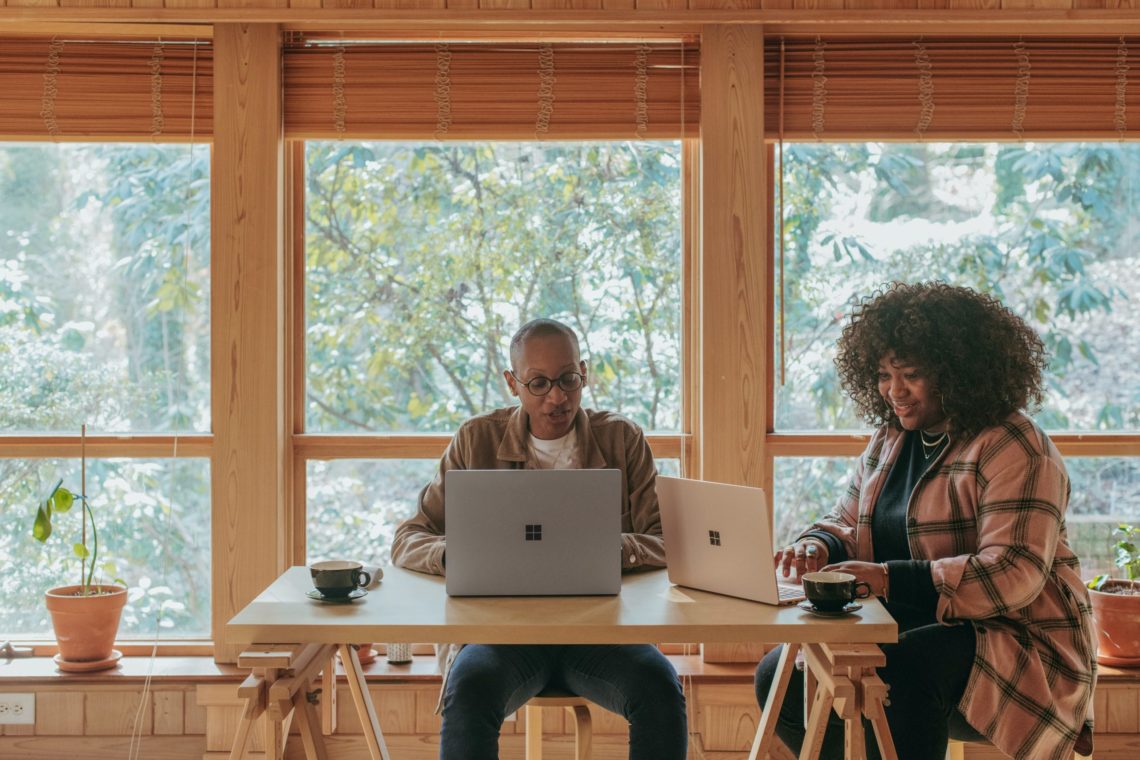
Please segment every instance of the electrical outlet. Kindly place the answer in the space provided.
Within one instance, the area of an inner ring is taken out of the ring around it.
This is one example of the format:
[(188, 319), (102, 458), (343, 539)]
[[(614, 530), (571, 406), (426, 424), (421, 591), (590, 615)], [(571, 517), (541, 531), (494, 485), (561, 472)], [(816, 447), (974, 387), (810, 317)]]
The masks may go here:
[(5, 693), (0, 695), (0, 724), (8, 725), (21, 724), (35, 724), (35, 693)]

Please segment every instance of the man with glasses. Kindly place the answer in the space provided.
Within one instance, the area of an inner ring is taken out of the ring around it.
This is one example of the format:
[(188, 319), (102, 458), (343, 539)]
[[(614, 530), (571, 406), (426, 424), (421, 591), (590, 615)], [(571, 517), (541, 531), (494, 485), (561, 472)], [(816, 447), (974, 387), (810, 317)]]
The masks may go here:
[[(577, 336), (571, 328), (554, 320), (536, 319), (520, 327), (510, 343), (511, 369), (503, 373), (508, 387), (521, 404), (480, 415), (465, 422), (445, 450), (438, 473), (419, 495), (417, 514), (397, 527), (391, 557), (399, 567), (442, 575), (445, 571), (444, 473), (451, 469), (545, 469), (608, 468), (621, 470), (623, 476), (621, 553), (623, 570), (666, 565), (655, 488), (656, 469), (644, 434), (636, 424), (618, 414), (581, 408), (581, 396), (588, 377), (586, 363), (581, 360)], [(503, 720), (548, 686), (569, 690), (625, 717), (630, 723), (630, 760), (684, 760), (687, 750), (685, 700), (678, 677), (668, 660), (653, 645), (440, 645), (439, 653), (444, 682), (439, 708), (442, 712), (440, 760), (493, 760), (498, 757), (498, 738)]]

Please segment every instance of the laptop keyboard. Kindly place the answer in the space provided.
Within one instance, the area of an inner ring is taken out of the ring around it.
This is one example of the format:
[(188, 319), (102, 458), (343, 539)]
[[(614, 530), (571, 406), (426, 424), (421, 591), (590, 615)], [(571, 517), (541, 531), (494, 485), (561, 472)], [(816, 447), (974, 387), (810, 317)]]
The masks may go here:
[(796, 600), (804, 598), (804, 592), (802, 586), (793, 584), (783, 583), (777, 583), (778, 589), (779, 599), (784, 600)]

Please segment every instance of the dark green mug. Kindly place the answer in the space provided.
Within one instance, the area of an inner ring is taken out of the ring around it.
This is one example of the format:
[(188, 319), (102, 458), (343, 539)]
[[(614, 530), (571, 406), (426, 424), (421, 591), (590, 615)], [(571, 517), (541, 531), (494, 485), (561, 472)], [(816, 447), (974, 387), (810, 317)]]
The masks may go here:
[(316, 588), (323, 596), (331, 598), (344, 598), (360, 587), (367, 586), (371, 581), (371, 575), (362, 569), (363, 565), (358, 562), (346, 560), (329, 560), (315, 563), (309, 567), (313, 583)]
[(829, 571), (805, 573), (802, 577), (802, 583), (807, 600), (818, 610), (825, 612), (833, 612), (841, 610), (856, 599), (868, 598), (871, 594), (870, 585), (864, 582), (857, 582), (855, 576), (848, 573)]

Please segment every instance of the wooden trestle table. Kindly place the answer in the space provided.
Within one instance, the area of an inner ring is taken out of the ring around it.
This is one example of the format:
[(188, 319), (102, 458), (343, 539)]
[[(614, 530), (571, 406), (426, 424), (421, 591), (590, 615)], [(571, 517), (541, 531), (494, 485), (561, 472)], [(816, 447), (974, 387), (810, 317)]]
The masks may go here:
[[(502, 644), (588, 644), (678, 642), (787, 642), (756, 735), (749, 760), (764, 760), (773, 739), (774, 722), (799, 651), (803, 651), (808, 667), (806, 702), (808, 734), (801, 757), (815, 757), (829, 710), (833, 709), (846, 720), (847, 758), (863, 758), (863, 715), (871, 720), (886, 758), (894, 754), (881, 705), (887, 692), (873, 671), (883, 658), (877, 644), (897, 641), (897, 624), (876, 599), (862, 600), (862, 611), (840, 618), (823, 619), (792, 606), (776, 607), (670, 585), (664, 570), (625, 574), (620, 595), (584, 597), (447, 597), (442, 577), (385, 567), (383, 580), (364, 597), (349, 604), (329, 604), (307, 598), (312, 587), (307, 567), (297, 566), (287, 570), (225, 625), (226, 641), (248, 646), (238, 663), (254, 671), (238, 690), (246, 705), (231, 758), (240, 758), (254, 719), (266, 713), (265, 758), (281, 758), (290, 720), (297, 719), (308, 760), (327, 757), (309, 683), (323, 671), (325, 695), (335, 694), (333, 658), (339, 652), (372, 759), (388, 760), (388, 753), (353, 642), (452, 642)], [(330, 699), (321, 699), (325, 731), (331, 731)]]

